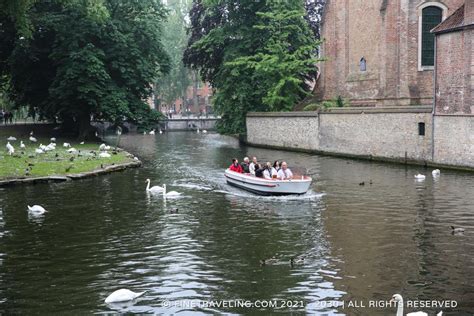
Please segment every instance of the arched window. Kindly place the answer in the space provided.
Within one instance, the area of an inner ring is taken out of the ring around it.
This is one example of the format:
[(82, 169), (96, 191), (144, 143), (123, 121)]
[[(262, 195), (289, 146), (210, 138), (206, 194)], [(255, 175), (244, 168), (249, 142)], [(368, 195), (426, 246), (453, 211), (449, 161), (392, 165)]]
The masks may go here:
[(367, 68), (365, 67), (367, 67), (366, 63), (366, 59), (363, 57), (360, 59), (359, 68), (361, 72), (365, 72)]
[(419, 20), (418, 45), (418, 67), (419, 71), (427, 70), (431, 70), (434, 68), (435, 56), (435, 36), (430, 31), (445, 19), (448, 11), (448, 8), (440, 1), (424, 1), (417, 7)]
[(422, 9), (422, 24), (421, 37), (422, 35), (421, 44), (421, 66), (434, 66), (435, 48), (435, 36), (430, 31), (437, 25), (442, 22), (443, 13), (442, 9), (436, 6), (429, 6)]

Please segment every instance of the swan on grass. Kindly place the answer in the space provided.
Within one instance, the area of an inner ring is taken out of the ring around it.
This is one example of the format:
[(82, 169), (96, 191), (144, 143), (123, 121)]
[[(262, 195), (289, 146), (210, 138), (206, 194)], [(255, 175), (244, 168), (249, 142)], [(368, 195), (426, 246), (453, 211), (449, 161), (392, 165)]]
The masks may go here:
[(43, 207), (39, 205), (35, 205), (31, 206), (28, 205), (28, 211), (33, 214), (39, 215), (43, 214), (47, 212)]
[(416, 180), (421, 180), (419, 181), (425, 180), (426, 176), (422, 174), (417, 174), (414, 176)]
[(35, 137), (31, 136), (29, 138), (30, 141), (36, 143), (37, 141), (37, 139)]
[(22, 148), (23, 149), (27, 147), (25, 145), (22, 140), (20, 143), (20, 148)]
[[(396, 316), (403, 316), (404, 305), (403, 298), (400, 294), (394, 294), (391, 299), (390, 302), (394, 302), (397, 303), (397, 311)], [(429, 316), (428, 313), (422, 311), (418, 311), (418, 312), (407, 313), (406, 316)], [(443, 312), (441, 310), (440, 312), (435, 315), (439, 316), (442, 316)]]
[(110, 158), (111, 156), (109, 153), (105, 152), (101, 152), (99, 155), (100, 158)]
[(155, 129), (154, 129), (150, 131), (149, 134), (150, 135), (155, 135)]
[(6, 139), (9, 141), (15, 141), (18, 139), (12, 136), (11, 136)]
[(154, 193), (152, 192), (161, 192), (165, 189), (164, 188), (160, 186), (156, 186), (150, 187), (151, 180), (149, 179), (146, 180), (147, 185), (146, 187), (146, 191)]
[(12, 155), (14, 152), (15, 151), (14, 148), (10, 143), (11, 142), (7, 142), (7, 143), (6, 147), (9, 155)]
[(66, 148), (70, 148), (71, 146), (71, 144), (66, 142), (64, 144), (63, 142), (63, 147)]
[(115, 303), (122, 302), (131, 301), (145, 294), (146, 292), (147, 291), (141, 292), (134, 292), (130, 290), (126, 289), (119, 289), (110, 294), (105, 300), (105, 303)]
[(166, 197), (176, 197), (181, 195), (182, 194), (176, 191), (173, 191), (167, 192), (166, 188), (166, 184), (163, 184), (163, 196)]

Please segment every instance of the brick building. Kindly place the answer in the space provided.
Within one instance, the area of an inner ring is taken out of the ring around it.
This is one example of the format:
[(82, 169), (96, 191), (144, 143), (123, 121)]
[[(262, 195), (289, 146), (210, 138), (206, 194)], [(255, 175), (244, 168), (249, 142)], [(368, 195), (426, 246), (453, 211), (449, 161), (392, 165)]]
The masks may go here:
[(320, 52), (327, 60), (320, 65), (321, 72), (315, 90), (316, 98), (323, 100), (333, 99), (339, 96), (350, 99), (352, 105), (357, 106), (429, 105), (433, 105), (435, 48), (435, 36), (430, 31), (458, 9), (466, 0), (452, 0), (434, 1), (412, 0), (327, 0), (322, 22), (322, 36), (325, 40)]
[(436, 49), (435, 102), (436, 102), (435, 111), (436, 115), (474, 115), (474, 0), (467, 0), (458, 10), (439, 25), (433, 29), (433, 33), (436, 34)]
[(170, 109), (172, 113), (187, 114), (199, 114), (212, 113), (212, 107), (211, 103), (212, 93), (212, 87), (207, 83), (198, 82), (197, 86), (189, 86), (186, 91), (186, 99), (179, 98), (170, 104), (161, 104), (160, 108), (159, 110), (164, 113), (169, 113)]

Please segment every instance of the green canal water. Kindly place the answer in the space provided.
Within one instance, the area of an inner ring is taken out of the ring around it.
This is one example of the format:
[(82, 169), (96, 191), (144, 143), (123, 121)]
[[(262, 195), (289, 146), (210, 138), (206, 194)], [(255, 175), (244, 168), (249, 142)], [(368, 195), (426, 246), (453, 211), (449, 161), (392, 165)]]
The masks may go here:
[[(430, 169), (335, 158), (242, 146), (233, 138), (218, 135), (175, 132), (161, 135), (122, 135), (121, 146), (134, 153), (144, 162), (143, 167), (100, 177), (65, 183), (0, 188), (0, 313), (34, 315), (112, 314), (116, 312), (154, 314), (250, 314), (395, 315), (396, 308), (368, 307), (375, 301), (382, 305), (396, 293), (402, 294), (405, 300), (456, 301), (455, 309), (442, 308), (446, 315), (473, 315), (474, 308), (474, 174), (443, 170), (439, 179), (433, 179)], [(230, 157), (254, 156), (264, 160), (286, 159), (291, 167), (312, 175), (314, 180), (310, 193), (295, 197), (259, 197), (228, 186), (222, 172), (230, 163)], [(106, 305), (104, 301), (108, 294), (120, 288), (149, 292), (133, 304)], [(168, 189), (183, 192), (182, 198), (165, 199), (160, 195), (147, 194), (144, 183), (148, 177), (154, 185), (167, 184)], [(49, 212), (42, 216), (29, 216), (26, 210), (28, 204), (42, 204)], [(305, 256), (304, 264), (291, 267), (289, 261), (292, 256)], [(466, 228), (465, 234), (452, 234), (450, 224)], [(261, 266), (259, 260), (276, 257), (276, 264)], [(413, 175), (419, 172), (428, 175), (424, 182), (416, 182)], [(280, 308), (264, 308), (269, 301), (278, 303)], [(441, 308), (416, 308), (433, 314)], [(246, 300), (247, 307), (233, 306), (238, 300)], [(210, 306), (215, 301), (225, 306)]]

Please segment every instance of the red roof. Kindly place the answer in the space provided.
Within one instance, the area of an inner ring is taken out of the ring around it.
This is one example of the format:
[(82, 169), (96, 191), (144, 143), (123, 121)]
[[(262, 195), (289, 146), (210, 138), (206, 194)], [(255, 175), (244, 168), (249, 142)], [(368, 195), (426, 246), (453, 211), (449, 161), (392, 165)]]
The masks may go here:
[(433, 29), (430, 31), (433, 33), (440, 33), (456, 31), (463, 28), (465, 26), (464, 23), (464, 5), (463, 5), (455, 11), (455, 12), (442, 22)]

